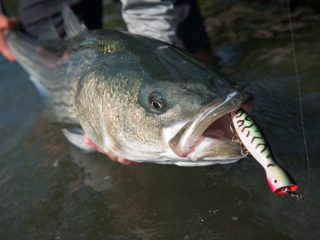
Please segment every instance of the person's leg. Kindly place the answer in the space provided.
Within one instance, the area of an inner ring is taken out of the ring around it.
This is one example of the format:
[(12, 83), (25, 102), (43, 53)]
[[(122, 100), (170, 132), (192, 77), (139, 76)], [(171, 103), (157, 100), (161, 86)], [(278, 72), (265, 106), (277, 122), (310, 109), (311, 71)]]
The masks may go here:
[(77, 4), (73, 6), (71, 6), (71, 8), (80, 20), (81, 21), (85, 24), (88, 29), (102, 29), (103, 25), (102, 19), (103, 20), (102, 14), (103, 10), (102, 7), (102, 0), (83, 0)]
[(177, 13), (178, 22), (177, 29), (177, 35), (180, 41), (182, 46), (189, 52), (193, 54), (201, 60), (208, 63), (212, 63), (214, 62), (210, 40), (207, 34), (201, 13), (196, 0), (178, 0), (174, 2)]
[(55, 32), (61, 36), (65, 36), (64, 29), (64, 25), (63, 20), (61, 15), (62, 7), (65, 4), (69, 5), (70, 7), (81, 21), (90, 29), (102, 29), (102, 0), (67, 0), (43, 1), (39, 2), (38, 0), (22, 1), (19, 2), (19, 17), (26, 32), (30, 35), (34, 37), (38, 37), (47, 36), (51, 31)]

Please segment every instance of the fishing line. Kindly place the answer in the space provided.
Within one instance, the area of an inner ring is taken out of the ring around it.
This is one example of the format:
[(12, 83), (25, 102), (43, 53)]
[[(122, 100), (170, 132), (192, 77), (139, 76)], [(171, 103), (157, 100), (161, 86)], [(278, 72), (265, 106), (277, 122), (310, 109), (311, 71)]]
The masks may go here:
[(307, 145), (305, 129), (304, 124), (303, 108), (302, 101), (301, 89), (300, 78), (297, 63), (294, 35), (293, 28), (291, 11), (290, 4), (290, 0), (287, 0), (288, 13), (288, 17), (290, 25), (290, 33), (291, 39), (292, 51), (294, 62), (295, 71), (297, 84), (299, 99), (299, 107), (300, 113), (301, 127), (303, 136), (305, 153), (307, 162), (307, 172), (308, 176), (307, 185), (307, 191), (305, 192), (309, 193), (310, 187), (310, 176), (311, 174), (309, 157)]

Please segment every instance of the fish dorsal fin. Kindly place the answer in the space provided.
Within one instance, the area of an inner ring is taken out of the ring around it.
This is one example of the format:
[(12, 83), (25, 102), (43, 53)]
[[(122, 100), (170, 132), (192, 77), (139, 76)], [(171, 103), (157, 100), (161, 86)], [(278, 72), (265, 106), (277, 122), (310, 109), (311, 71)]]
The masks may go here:
[(85, 25), (81, 22), (69, 7), (70, 6), (64, 5), (62, 9), (62, 16), (64, 23), (65, 31), (68, 38), (70, 38), (78, 35), (86, 31), (87, 31), (87, 29)]

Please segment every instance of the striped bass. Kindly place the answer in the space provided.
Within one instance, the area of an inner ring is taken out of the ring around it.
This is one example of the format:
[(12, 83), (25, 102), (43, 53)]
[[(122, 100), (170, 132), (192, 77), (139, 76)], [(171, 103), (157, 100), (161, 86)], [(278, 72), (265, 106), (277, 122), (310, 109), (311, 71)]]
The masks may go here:
[(78, 21), (69, 8), (63, 8), (63, 15), (67, 36), (66, 40), (58, 38), (34, 40), (18, 30), (10, 30), (6, 36), (9, 45), (17, 60), (34, 79), (48, 97), (54, 115), (52, 121), (57, 122), (64, 126), (79, 126), (85, 133), (91, 145), (115, 159), (124, 159), (136, 162), (150, 162), (188, 166), (201, 166), (219, 163), (231, 163), (243, 158), (239, 144), (232, 142), (232, 134), (228, 127), (231, 123), (230, 113), (242, 107), (249, 100), (249, 95), (235, 87), (214, 70), (193, 58), (182, 50), (157, 40), (146, 37), (113, 30), (104, 30), (90, 31)]

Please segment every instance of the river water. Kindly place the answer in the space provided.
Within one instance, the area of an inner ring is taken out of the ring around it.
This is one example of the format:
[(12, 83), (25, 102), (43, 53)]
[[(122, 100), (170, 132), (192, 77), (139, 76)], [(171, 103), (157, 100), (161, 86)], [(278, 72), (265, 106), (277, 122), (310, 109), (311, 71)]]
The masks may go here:
[[(293, 57), (292, 39), (287, 27), (282, 26), (289, 23), (276, 20), (287, 15), (276, 12), (268, 19), (263, 17), (264, 11), (248, 11), (254, 6), (233, 5), (219, 13), (221, 5), (214, 5), (201, 0), (208, 31), (213, 40), (216, 54), (221, 57), (224, 71), (229, 78), (245, 86), (247, 90), (255, 96), (253, 115), (265, 133), (279, 162), (288, 170), (298, 183), (303, 198), (298, 201), (290, 197), (274, 195), (268, 188), (263, 170), (251, 157), (233, 164), (194, 168), (149, 164), (133, 167), (119, 165), (98, 154), (86, 154), (73, 147), (66, 141), (58, 128), (50, 123), (43, 114), (44, 104), (25, 72), (16, 64), (0, 59), (0, 230), (0, 239), (106, 239), (110, 240), (139, 239), (179, 239), (184, 240), (215, 239), (219, 240), (238, 239), (304, 239), (311, 240), (319, 239), (320, 210), (320, 93), (319, 40), (318, 17), (306, 11), (293, 19), (298, 26), (294, 25), (296, 59)], [(243, 11), (254, 19), (246, 24), (240, 21)], [(305, 134), (305, 141), (301, 127), (300, 98), (302, 106)], [(301, 91), (301, 98), (299, 96), (295, 66), (296, 60)], [(307, 145), (308, 158), (305, 151), (304, 141)], [(256, 21), (261, 16), (266, 20)], [(218, 32), (221, 27), (228, 30)], [(223, 26), (229, 20), (229, 27)], [(240, 19), (229, 17), (237, 15)]]

